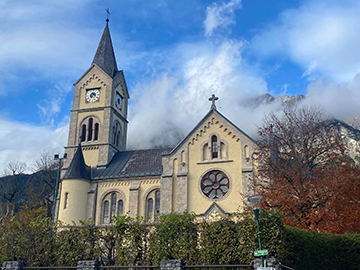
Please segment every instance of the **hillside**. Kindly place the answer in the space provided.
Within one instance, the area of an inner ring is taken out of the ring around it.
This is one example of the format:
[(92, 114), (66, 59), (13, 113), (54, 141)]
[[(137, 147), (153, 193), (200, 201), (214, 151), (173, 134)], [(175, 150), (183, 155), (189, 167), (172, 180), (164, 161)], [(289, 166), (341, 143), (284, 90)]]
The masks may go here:
[[(0, 177), (0, 217), (4, 216), (7, 212), (12, 211), (16, 212), (22, 207), (26, 206), (30, 208), (35, 208), (41, 206), (47, 206), (49, 200), (52, 200), (53, 188), (55, 184), (57, 171), (52, 171), (49, 173), (45, 171), (40, 171), (30, 174), (20, 174)], [(9, 208), (9, 204), (13, 204), (13, 210)]]

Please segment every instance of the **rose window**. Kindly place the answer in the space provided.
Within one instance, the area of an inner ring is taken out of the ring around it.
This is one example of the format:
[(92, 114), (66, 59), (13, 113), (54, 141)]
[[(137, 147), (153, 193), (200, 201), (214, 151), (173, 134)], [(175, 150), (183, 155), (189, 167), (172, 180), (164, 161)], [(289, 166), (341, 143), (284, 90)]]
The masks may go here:
[(224, 197), (229, 190), (230, 184), (230, 182), (228, 178), (224, 172), (216, 170), (217, 171), (211, 171), (205, 174), (201, 181), (201, 189), (204, 195), (211, 199), (220, 199)]

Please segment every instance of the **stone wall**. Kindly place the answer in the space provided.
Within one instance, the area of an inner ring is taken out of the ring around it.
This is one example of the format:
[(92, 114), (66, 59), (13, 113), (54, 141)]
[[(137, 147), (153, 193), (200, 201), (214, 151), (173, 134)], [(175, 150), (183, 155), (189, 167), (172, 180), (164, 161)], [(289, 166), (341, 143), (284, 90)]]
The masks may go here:
[[(175, 260), (162, 260), (160, 264), (160, 270), (181, 270), (185, 267), (184, 263), (180, 258)], [(88, 260), (84, 261), (78, 261), (77, 266), (77, 270), (100, 270), (101, 266), (100, 262), (96, 260)], [(2, 270), (22, 270), (25, 266), (24, 262), (16, 261), (5, 261), (2, 266)], [(276, 258), (271, 256), (265, 259), (265, 266), (273, 268), (279, 270), (280, 268), (280, 264)], [(253, 267), (256, 269), (261, 266), (261, 260), (259, 259), (255, 259)], [(203, 269), (208, 269), (207, 267)]]

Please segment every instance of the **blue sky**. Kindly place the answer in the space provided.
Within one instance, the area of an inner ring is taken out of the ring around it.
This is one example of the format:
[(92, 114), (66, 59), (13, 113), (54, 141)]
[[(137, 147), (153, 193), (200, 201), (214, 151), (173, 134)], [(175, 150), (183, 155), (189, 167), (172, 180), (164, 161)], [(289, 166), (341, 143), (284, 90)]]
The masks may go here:
[(360, 33), (358, 29), (360, 22), (360, 1), (345, 1), (230, 0), (218, 1), (180, 0), (126, 0), (116, 1), (76, 0), (50, 1), (0, 0), (0, 123), (0, 172), (12, 160), (24, 161), (30, 167), (40, 152), (62, 153), (67, 141), (68, 126), (73, 95), (73, 84), (90, 65), (105, 25), (106, 13), (104, 8), (110, 8), (110, 30), (119, 68), (124, 70), (131, 97), (129, 111), (129, 148), (145, 148), (161, 144), (171, 145), (188, 132), (211, 107), (207, 99), (213, 93), (219, 96), (218, 109), (244, 130), (252, 136), (256, 136), (256, 127), (267, 112), (280, 110), (276, 104), (252, 108), (245, 106), (248, 98), (267, 93), (277, 96), (303, 94), (307, 96), (303, 104), (321, 106), (329, 115), (345, 120), (359, 114), (360, 58)]

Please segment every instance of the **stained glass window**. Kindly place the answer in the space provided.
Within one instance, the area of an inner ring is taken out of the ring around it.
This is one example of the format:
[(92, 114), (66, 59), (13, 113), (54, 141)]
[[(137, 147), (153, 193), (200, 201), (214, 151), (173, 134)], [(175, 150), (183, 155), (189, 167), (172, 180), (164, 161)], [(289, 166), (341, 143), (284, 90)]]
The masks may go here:
[(105, 201), (104, 204), (104, 211), (103, 218), (104, 220), (109, 218), (109, 201)]
[(124, 205), (123, 200), (119, 200), (118, 203), (118, 214), (119, 216), (123, 216), (124, 210)]
[(218, 158), (218, 145), (217, 138), (216, 136), (212, 136), (211, 143), (212, 143), (211, 147), (212, 146), (211, 150), (212, 152), (212, 158)]
[(111, 219), (116, 213), (116, 206), (117, 198), (116, 193), (113, 193), (111, 196)]
[(147, 202), (148, 206), (147, 204), (148, 208), (148, 212), (147, 215), (148, 213), (148, 217), (149, 219), (152, 215), (153, 217), (153, 199), (151, 198), (149, 198)]
[(218, 170), (214, 170), (205, 174), (201, 181), (201, 189), (204, 195), (211, 199), (220, 199), (224, 197), (229, 190), (230, 186), (230, 182), (227, 176), (224, 172)]
[(160, 212), (160, 192), (159, 190), (155, 192), (155, 215), (158, 215)]

